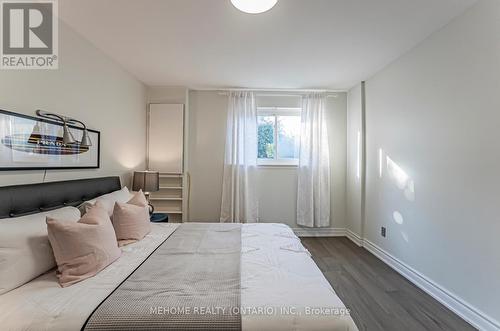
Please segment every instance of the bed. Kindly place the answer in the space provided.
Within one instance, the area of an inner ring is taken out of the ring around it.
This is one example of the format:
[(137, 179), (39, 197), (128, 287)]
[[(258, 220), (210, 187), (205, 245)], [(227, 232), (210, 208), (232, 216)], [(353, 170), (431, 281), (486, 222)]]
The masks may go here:
[[(152, 231), (141, 241), (124, 247), (120, 258), (95, 276), (66, 288), (59, 287), (54, 269), (45, 273), (23, 285), (0, 296), (0, 324), (3, 330), (150, 330), (154, 329), (169, 330), (341, 330), (358, 330), (346, 308), (291, 229), (284, 224), (245, 224), (193, 223), (175, 224), (152, 224)], [(0, 188), (0, 222), (7, 222), (14, 216), (69, 206), (76, 206), (86, 200), (120, 189), (119, 177), (109, 177), (94, 179)]]

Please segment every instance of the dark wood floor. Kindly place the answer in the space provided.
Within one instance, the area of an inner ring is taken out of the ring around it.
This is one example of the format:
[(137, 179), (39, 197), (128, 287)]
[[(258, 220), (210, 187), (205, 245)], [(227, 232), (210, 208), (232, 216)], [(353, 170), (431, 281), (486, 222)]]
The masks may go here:
[(313, 258), (345, 305), (351, 309), (351, 315), (360, 330), (402, 331), (425, 330), (476, 330), (441, 304), (411, 283), (363, 248), (359, 247), (346, 238), (342, 237), (329, 238), (301, 238), (303, 244), (312, 254)]

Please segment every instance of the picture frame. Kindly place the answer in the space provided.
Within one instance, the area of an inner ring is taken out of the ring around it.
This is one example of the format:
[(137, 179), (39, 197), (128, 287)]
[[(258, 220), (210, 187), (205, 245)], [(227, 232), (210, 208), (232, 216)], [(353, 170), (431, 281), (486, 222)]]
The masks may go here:
[(68, 127), (77, 142), (73, 144), (64, 144), (62, 136), (63, 123), (0, 109), (0, 171), (27, 170), (85, 169), (95, 169), (100, 168), (100, 131), (86, 129), (92, 142), (92, 146), (82, 146), (78, 143), (84, 132), (83, 128), (70, 125)]

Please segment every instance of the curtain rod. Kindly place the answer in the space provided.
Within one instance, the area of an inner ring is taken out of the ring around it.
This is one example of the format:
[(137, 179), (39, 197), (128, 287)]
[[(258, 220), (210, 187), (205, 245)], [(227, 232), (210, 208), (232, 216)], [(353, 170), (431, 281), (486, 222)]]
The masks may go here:
[(189, 88), (190, 90), (205, 91), (227, 92), (236, 91), (264, 92), (291, 93), (312, 93), (316, 92), (323, 93), (338, 93), (347, 92), (346, 90), (318, 89), (275, 89), (271, 88), (267, 89), (261, 88), (197, 88)]
[[(308, 93), (306, 92), (296, 92), (294, 93), (290, 92), (286, 94), (284, 93), (280, 94), (272, 93), (266, 93), (256, 94), (257, 97), (266, 97), (264, 96), (271, 97), (298, 97), (302, 95)], [(329, 98), (336, 98), (339, 96), (335, 93), (339, 93), (337, 92), (324, 92), (327, 93), (326, 97)], [(230, 91), (227, 91), (215, 90), (213, 91), (218, 91), (218, 95), (228, 96)], [(210, 91), (208, 90), (202, 90), (204, 91)], [(202, 91), (201, 90), (197, 90), (200, 91)]]

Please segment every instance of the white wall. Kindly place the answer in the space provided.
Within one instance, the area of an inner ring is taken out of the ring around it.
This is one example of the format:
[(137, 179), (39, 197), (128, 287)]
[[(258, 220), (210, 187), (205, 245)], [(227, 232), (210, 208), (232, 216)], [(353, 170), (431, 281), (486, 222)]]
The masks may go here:
[(348, 108), (347, 115), (347, 158), (346, 181), (346, 228), (359, 236), (362, 236), (362, 214), (361, 210), (362, 206), (362, 161), (362, 138), (358, 144), (358, 133), (361, 139), (363, 133), (362, 126), (362, 98), (361, 85), (359, 85), (349, 91), (347, 99)]
[[(366, 188), (366, 216), (365, 235), (367, 239), (422, 274), (453, 295), (466, 302), (485, 318), (500, 328), (500, 220), (499, 215), (500, 189), (500, 151), (498, 147), (500, 139), (500, 97), (500, 0), (483, 0), (403, 57), (366, 82), (367, 159)], [(408, 198), (387, 172), (385, 156), (390, 156), (414, 182), (416, 196)], [(384, 175), (379, 179), (378, 168), (378, 148), (384, 150)], [(381, 238), (380, 226), (387, 226), (387, 238)], [(403, 217), (399, 225), (392, 216), (395, 211)]]
[(189, 133), (188, 140), (189, 162), (188, 169), (191, 179), (189, 207), (189, 221), (204, 221), (208, 222), (219, 221), (222, 192), (222, 185), (227, 105), (227, 98), (214, 92), (189, 91)]
[[(227, 97), (214, 92), (204, 91), (190, 91), (189, 96), (189, 134), (188, 138), (189, 148), (189, 170), (191, 177), (191, 193), (189, 213), (191, 221), (217, 221), (220, 216), (220, 211), (225, 141), (227, 106)], [(296, 168), (284, 168), (260, 167), (258, 177), (260, 217), (262, 222), (282, 222), (296, 228), (296, 200), (297, 172)], [(337, 98), (328, 98), (327, 105), (327, 117), (330, 140), (332, 171), (332, 212), (331, 227), (338, 228), (345, 228), (345, 180), (346, 158), (346, 93), (339, 93)], [(276, 106), (289, 107), (300, 106), (300, 98), (288, 97), (259, 97), (257, 101), (259, 106)]]
[(346, 178), (347, 156), (347, 143), (346, 139), (347, 133), (347, 93), (337, 93), (337, 98), (327, 98), (326, 108), (327, 112), (327, 126), (329, 138), (331, 173), (331, 205), (332, 211), (330, 227), (343, 229), (346, 225)]
[[(46, 181), (64, 180), (112, 175), (121, 175), (123, 184), (128, 184), (132, 170), (145, 167), (146, 125), (146, 93), (145, 86), (60, 21), (59, 26), (60, 61), (58, 70), (1, 70), (0, 75), (0, 109), (31, 115), (35, 115), (36, 108), (76, 117), (86, 123), (89, 128), (101, 131), (101, 168), (96, 170), (48, 170)], [(0, 173), (0, 185), (41, 182), (43, 178), (43, 171), (9, 171)]]
[(183, 87), (179, 87), (173, 86), (172, 87), (166, 86), (151, 86), (147, 88), (148, 99), (148, 103), (178, 104), (185, 104), (187, 95), (187, 88)]

